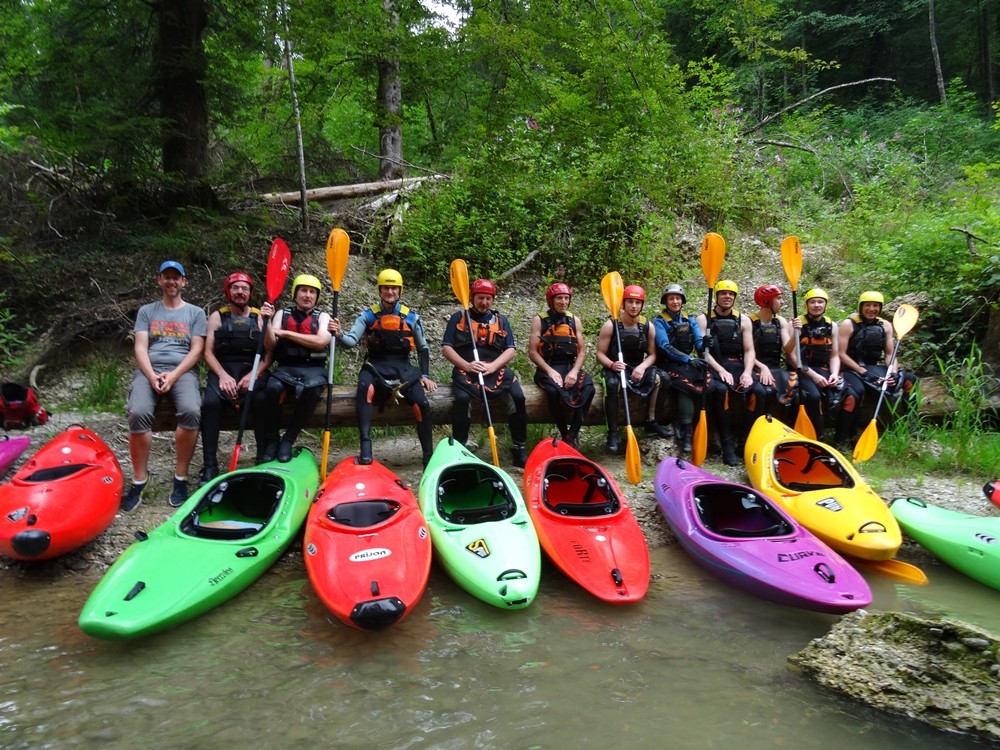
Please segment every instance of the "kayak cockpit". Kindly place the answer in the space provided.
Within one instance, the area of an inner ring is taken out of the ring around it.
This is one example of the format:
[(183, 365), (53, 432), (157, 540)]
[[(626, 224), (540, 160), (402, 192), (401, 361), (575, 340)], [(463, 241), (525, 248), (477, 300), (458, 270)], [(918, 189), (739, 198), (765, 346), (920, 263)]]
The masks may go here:
[(802, 492), (840, 488), (851, 489), (855, 486), (855, 480), (847, 470), (841, 460), (819, 443), (791, 441), (779, 445), (774, 449), (773, 466), (775, 477), (779, 483), (790, 490)]
[(66, 464), (37, 470), (28, 476), (24, 477), (22, 481), (29, 483), (43, 483), (57, 481), (67, 478), (91, 468), (99, 468), (93, 464), (81, 463), (79, 464)]
[(459, 465), (443, 469), (438, 485), (437, 510), (442, 518), (452, 523), (469, 524), (503, 520), (514, 516), (517, 511), (517, 504), (503, 479), (487, 467)]
[(542, 499), (546, 506), (556, 513), (569, 516), (587, 516), (610, 515), (619, 511), (621, 504), (606, 477), (595, 469), (591, 463), (574, 459), (561, 459), (552, 461), (547, 464), (542, 482)]
[(403, 507), (400, 502), (393, 500), (368, 500), (340, 503), (332, 508), (326, 513), (326, 517), (333, 522), (353, 528), (368, 528), (384, 522), (396, 514)]
[(221, 540), (241, 540), (255, 536), (268, 524), (276, 512), (285, 489), (285, 480), (273, 475), (257, 472), (250, 472), (243, 474), (228, 475), (217, 480), (214, 487), (202, 495), (202, 499), (180, 524), (180, 533), (198, 538)]
[(701, 483), (694, 488), (694, 503), (699, 519), (706, 529), (720, 536), (740, 538), (751, 538), (785, 536), (794, 533), (794, 527), (783, 517), (761, 496), (745, 487), (724, 483)]

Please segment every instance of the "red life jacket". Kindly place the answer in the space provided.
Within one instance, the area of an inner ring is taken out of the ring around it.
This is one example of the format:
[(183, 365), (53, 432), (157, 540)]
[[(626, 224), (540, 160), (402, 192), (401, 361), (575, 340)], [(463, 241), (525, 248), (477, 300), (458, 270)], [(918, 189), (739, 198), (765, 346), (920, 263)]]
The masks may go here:
[(41, 407), (36, 394), (33, 388), (15, 383), (2, 383), (0, 387), (0, 416), (3, 422), (4, 428), (8, 430), (28, 427), (34, 425), (43, 425), (48, 421), (49, 413)]

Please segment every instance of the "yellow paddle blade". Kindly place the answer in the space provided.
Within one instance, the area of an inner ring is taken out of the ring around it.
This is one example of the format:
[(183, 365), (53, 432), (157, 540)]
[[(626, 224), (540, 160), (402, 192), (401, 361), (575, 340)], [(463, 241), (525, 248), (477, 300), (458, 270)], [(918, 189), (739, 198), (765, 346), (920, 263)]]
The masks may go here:
[(456, 259), (452, 261), (450, 268), (450, 276), (452, 288), (455, 295), (464, 308), (468, 308), (470, 295), (467, 266), (463, 259)]
[(328, 271), (334, 291), (339, 292), (347, 267), (350, 249), (350, 240), (346, 231), (336, 226), (331, 231), (328, 237), (326, 248), (326, 262)]
[(623, 300), (624, 288), (623, 281), (618, 271), (608, 272), (602, 279), (601, 284), (602, 295), (606, 306), (612, 318), (616, 318), (619, 314)]
[(859, 438), (855, 446), (853, 453), (853, 459), (857, 462), (863, 462), (869, 460), (875, 453), (877, 449), (879, 438), (876, 419), (874, 417)]
[(797, 236), (788, 236), (782, 241), (781, 248), (781, 260), (783, 269), (792, 291), (796, 292), (802, 271), (802, 251), (801, 244)]
[(879, 561), (867, 560), (852, 557), (848, 559), (853, 566), (864, 568), (901, 582), (913, 585), (929, 585), (929, 580), (923, 570), (916, 566), (896, 559), (892, 559)]
[(700, 412), (699, 418), (694, 430), (693, 436), (691, 462), (698, 467), (702, 465), (707, 455), (707, 445), (708, 441), (706, 412), (703, 408)]
[(817, 439), (816, 431), (806, 411), (804, 406), (800, 405), (794, 426), (795, 431), (799, 433), (808, 439), (813, 440)]
[(912, 330), (918, 320), (919, 312), (912, 305), (906, 304), (902, 304), (895, 312), (892, 323), (896, 337), (901, 339)]
[(321, 480), (325, 480), (327, 476), (328, 463), (330, 438), (330, 430), (325, 430), (323, 437), (321, 468)]
[(493, 465), (499, 468), (500, 466), (498, 455), (497, 439), (493, 425), (489, 423), (488, 428), (488, 433), (491, 445)]
[(701, 263), (704, 277), (709, 287), (714, 287), (723, 266), (726, 250), (726, 243), (722, 236), (713, 232), (708, 232), (704, 238), (701, 251)]
[(626, 475), (630, 483), (637, 484), (642, 481), (642, 472), (641, 457), (637, 440), (631, 425), (626, 425), (627, 440), (625, 457)]

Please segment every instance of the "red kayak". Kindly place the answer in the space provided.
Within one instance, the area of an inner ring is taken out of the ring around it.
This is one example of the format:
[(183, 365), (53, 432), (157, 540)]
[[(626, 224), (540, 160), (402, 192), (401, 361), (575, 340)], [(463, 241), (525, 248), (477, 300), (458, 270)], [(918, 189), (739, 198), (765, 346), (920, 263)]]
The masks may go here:
[(352, 455), (340, 462), (323, 483), (310, 510), (305, 529), (304, 544), (306, 569), (311, 583), (322, 601), (344, 623), (363, 630), (380, 630), (403, 619), (423, 594), (428, 581), (432, 556), (432, 546), (426, 523), (413, 494), (406, 484), (379, 462), (359, 466)]
[(614, 479), (601, 467), (558, 438), (541, 441), (530, 454), (524, 472), (524, 495), (542, 547), (555, 564), (569, 577), (599, 599), (613, 603), (628, 603), (637, 601), (645, 595), (649, 586), (650, 562), (647, 544), (639, 525)]
[(96, 537), (110, 525), (118, 511), (123, 485), (123, 477), (117, 458), (101, 439), (90, 430), (76, 424), (51, 440), (20, 468), (9, 483), (0, 486), (0, 554), (19, 560), (45, 560), (70, 552)]

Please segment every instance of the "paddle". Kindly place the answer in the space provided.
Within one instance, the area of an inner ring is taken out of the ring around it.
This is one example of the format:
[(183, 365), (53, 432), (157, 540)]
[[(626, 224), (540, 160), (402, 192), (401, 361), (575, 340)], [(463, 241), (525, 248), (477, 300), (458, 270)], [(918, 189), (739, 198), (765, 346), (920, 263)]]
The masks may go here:
[(923, 570), (916, 566), (896, 559), (891, 559), (879, 561), (867, 560), (854, 557), (847, 557), (848, 561), (856, 567), (861, 567), (881, 574), (898, 581), (915, 585), (927, 585), (930, 581)]
[[(326, 261), (328, 273), (333, 287), (333, 299), (331, 309), (331, 318), (337, 318), (338, 297), (341, 284), (345, 275), (349, 257), (350, 241), (347, 232), (336, 226), (330, 232), (326, 246)], [(336, 343), (336, 337), (331, 336), (328, 366), (328, 380), (325, 428), (323, 438), (321, 468), (321, 479), (325, 480), (327, 475), (329, 446), (332, 414), (332, 392)]]
[[(708, 297), (706, 323), (710, 322), (713, 303), (713, 292), (724, 261), (726, 249), (725, 241), (721, 235), (710, 231), (704, 238), (701, 253), (701, 263), (704, 277), (708, 287)], [(707, 454), (707, 423), (705, 403), (705, 396), (703, 395), (698, 421), (694, 431), (693, 438), (691, 461), (695, 466), (701, 466)]]
[[(461, 304), (465, 315), (473, 351), (474, 362), (480, 361), (472, 326), (471, 316), (469, 312), (469, 301), (470, 291), (467, 266), (463, 259), (454, 259), (450, 267), (450, 277), (453, 290), (455, 295)], [(484, 412), (487, 422), (493, 462), (496, 467), (500, 466), (498, 456), (496, 436), (490, 412), (488, 398), (485, 388), (482, 372), (477, 372), (479, 382), (483, 398)]]
[(916, 324), (919, 314), (915, 307), (904, 303), (895, 312), (892, 323), (896, 338), (895, 345), (887, 369), (886, 377), (882, 382), (878, 401), (871, 421), (859, 438), (854, 448), (853, 457), (855, 461), (861, 462), (869, 460), (875, 453), (877, 449), (879, 437), (876, 421), (887, 390), (888, 374), (896, 360), (901, 340)]
[[(625, 412), (627, 441), (625, 457), (626, 472), (628, 480), (633, 484), (638, 484), (642, 478), (641, 458), (636, 437), (631, 426), (626, 375), (624, 368), (620, 373), (621, 380), (621, 388)], [(604, 301), (609, 311), (615, 334), (618, 352), (618, 362), (624, 362), (618, 324), (619, 312), (622, 305), (624, 290), (623, 280), (616, 270), (605, 275), (601, 282), (601, 288)]]
[[(287, 244), (281, 238), (276, 238), (271, 245), (268, 257), (265, 282), (268, 302), (273, 305), (284, 289), (290, 269), (291, 254)], [(247, 392), (241, 405), (239, 429), (228, 471), (235, 471), (238, 465), (242, 442), (258, 370), (264, 347), (264, 333), (269, 321), (269, 316), (265, 316), (263, 320), (262, 332), (259, 339)]]
[[(797, 319), (797, 289), (802, 270), (802, 249), (798, 236), (788, 236), (782, 241), (780, 250), (783, 269), (792, 291), (793, 317)], [(802, 397), (802, 384), (803, 372), (800, 348), (800, 335), (792, 328), (795, 341), (796, 360), (798, 364), (797, 375), (797, 381), (799, 408), (795, 422), (794, 429), (805, 437), (812, 440), (817, 438), (815, 429), (805, 409)]]

